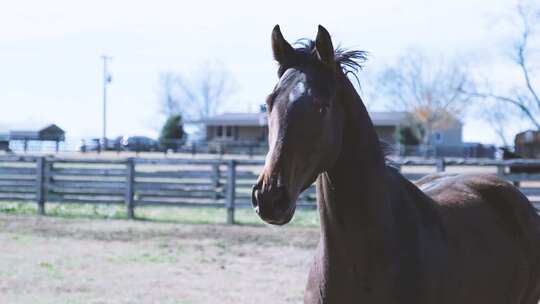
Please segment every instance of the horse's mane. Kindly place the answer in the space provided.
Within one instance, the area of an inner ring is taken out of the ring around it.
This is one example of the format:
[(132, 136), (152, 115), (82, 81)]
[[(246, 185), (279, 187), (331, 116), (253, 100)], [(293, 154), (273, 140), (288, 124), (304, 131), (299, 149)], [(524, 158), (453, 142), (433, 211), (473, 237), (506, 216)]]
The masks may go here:
[[(367, 59), (368, 52), (360, 50), (351, 50), (343, 48), (339, 46), (335, 49), (334, 53), (336, 63), (339, 65), (343, 73), (346, 75), (350, 74), (354, 76), (359, 83), (357, 73), (363, 68), (363, 64)], [(295, 44), (296, 48), (295, 49), (296, 53), (314, 59), (318, 58), (315, 51), (316, 49), (315, 41), (310, 39), (299, 39)]]

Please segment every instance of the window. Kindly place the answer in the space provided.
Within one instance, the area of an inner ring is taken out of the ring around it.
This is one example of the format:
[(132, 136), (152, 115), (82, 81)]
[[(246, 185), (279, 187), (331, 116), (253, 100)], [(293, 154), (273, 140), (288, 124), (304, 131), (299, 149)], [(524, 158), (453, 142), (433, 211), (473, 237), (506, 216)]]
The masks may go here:
[(216, 137), (219, 138), (229, 138), (233, 137), (233, 126), (217, 126), (216, 129)]
[(434, 135), (435, 142), (438, 143), (442, 143), (443, 139), (443, 137), (441, 133), (437, 132)]

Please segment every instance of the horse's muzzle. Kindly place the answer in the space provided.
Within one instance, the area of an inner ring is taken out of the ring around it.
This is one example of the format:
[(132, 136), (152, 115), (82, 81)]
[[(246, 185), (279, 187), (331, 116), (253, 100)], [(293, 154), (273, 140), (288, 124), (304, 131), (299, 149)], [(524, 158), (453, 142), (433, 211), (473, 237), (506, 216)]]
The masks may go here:
[(289, 222), (292, 218), (294, 214), (295, 206), (292, 205), (285, 187), (276, 187), (270, 190), (262, 188), (262, 181), (253, 186), (252, 193), (252, 204), (255, 211), (265, 222), (276, 225), (283, 225)]

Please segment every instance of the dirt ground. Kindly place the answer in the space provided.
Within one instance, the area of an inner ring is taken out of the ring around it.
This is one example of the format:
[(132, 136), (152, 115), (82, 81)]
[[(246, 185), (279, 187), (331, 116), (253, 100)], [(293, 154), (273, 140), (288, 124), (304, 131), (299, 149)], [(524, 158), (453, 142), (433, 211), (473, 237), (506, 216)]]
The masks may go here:
[(221, 303), (301, 303), (308, 271), (318, 238), (318, 229), (293, 227), (280, 228), (270, 227), (171, 224), (139, 221), (70, 219), (0, 214), (0, 303), (6, 304), (43, 303)]

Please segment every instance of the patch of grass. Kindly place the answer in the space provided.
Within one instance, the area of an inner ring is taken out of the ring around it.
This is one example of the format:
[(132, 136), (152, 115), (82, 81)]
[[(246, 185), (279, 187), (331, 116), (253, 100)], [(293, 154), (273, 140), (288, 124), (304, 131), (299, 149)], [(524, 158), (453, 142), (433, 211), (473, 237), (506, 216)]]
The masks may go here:
[(71, 204), (47, 204), (46, 207), (46, 215), (51, 216), (69, 218), (80, 218), (103, 219), (127, 219), (127, 215), (125, 210), (123, 206), (113, 205), (105, 205)]
[(49, 277), (56, 279), (63, 279), (63, 277), (58, 268), (51, 263), (43, 261), (38, 264), (40, 268), (46, 272)]
[[(202, 224), (221, 224), (225, 223), (227, 212), (224, 208), (188, 208), (144, 207), (136, 209), (137, 218), (144, 220), (155, 221), (163, 221), (177, 223)], [(317, 210), (297, 210), (293, 219), (289, 225), (300, 227), (315, 227), (319, 225), (319, 218)], [(251, 208), (241, 208), (235, 210), (235, 224), (242, 225), (261, 226), (266, 225)]]
[(21, 234), (15, 234), (11, 236), (10, 240), (16, 242), (20, 244), (31, 244), (33, 240), (30, 236)]
[(170, 207), (138, 207), (135, 211), (137, 219), (141, 220), (176, 223), (199, 224), (221, 224), (225, 222), (226, 216), (226, 210), (219, 208), (186, 208), (178, 207), (180, 208)]
[[(145, 221), (190, 224), (224, 224), (226, 220), (227, 212), (225, 208), (212, 208), (208, 207), (198, 208), (168, 207), (158, 207), (150, 206), (148, 207), (138, 207), (135, 209), (136, 219)], [(74, 218), (127, 220), (127, 215), (124, 206), (118, 205), (99, 205), (77, 204), (46, 204), (46, 212), (47, 216), (66, 218)], [(28, 203), (0, 202), (0, 213), (6, 214), (27, 215), (37, 215), (37, 209), (36, 204)], [(289, 225), (300, 227), (315, 227), (319, 225), (319, 218), (316, 210), (297, 210), (293, 219)], [(251, 225), (259, 226), (266, 225), (251, 208), (240, 208), (235, 210), (235, 222), (239, 225)]]
[(111, 258), (106, 259), (111, 262), (122, 263), (135, 263), (158, 264), (173, 264), (178, 262), (180, 254), (180, 252), (145, 252), (124, 256), (109, 257)]
[(0, 213), (26, 215), (36, 214), (37, 212), (37, 208), (36, 204), (23, 202), (0, 202)]
[(138, 262), (149, 263), (175, 263), (178, 261), (177, 257), (173, 255), (163, 254), (144, 253), (136, 257), (134, 261)]
[[(77, 204), (46, 204), (46, 212), (47, 216), (66, 218), (79, 218), (102, 219), (127, 219), (126, 213), (123, 207), (112, 205), (99, 205)], [(37, 215), (37, 207), (35, 203), (5, 202), (0, 202), (0, 213), (8, 214), (27, 215)]]

